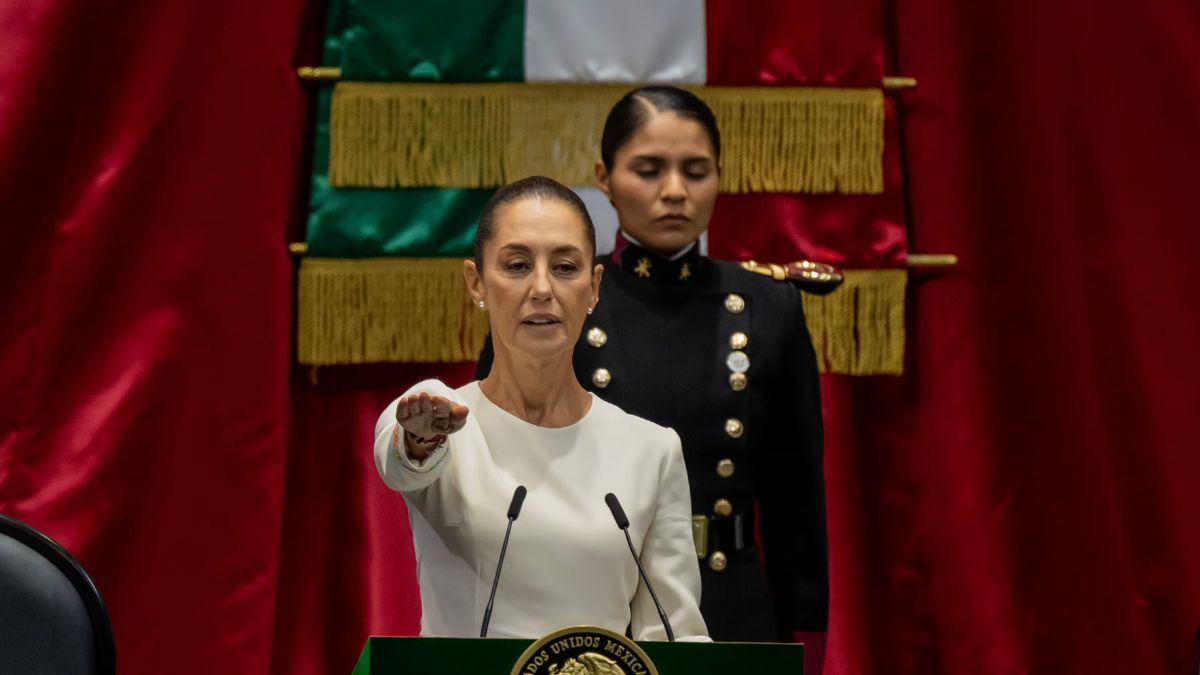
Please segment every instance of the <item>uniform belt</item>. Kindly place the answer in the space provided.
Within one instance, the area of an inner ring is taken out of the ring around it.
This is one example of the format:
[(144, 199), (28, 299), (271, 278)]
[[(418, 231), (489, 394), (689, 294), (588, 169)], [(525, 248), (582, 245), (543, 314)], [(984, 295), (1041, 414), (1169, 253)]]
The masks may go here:
[(750, 548), (754, 545), (751, 527), (753, 522), (752, 514), (739, 514), (722, 517), (713, 517), (705, 515), (693, 515), (692, 525), (695, 548), (698, 558), (705, 559), (711, 551), (737, 552)]

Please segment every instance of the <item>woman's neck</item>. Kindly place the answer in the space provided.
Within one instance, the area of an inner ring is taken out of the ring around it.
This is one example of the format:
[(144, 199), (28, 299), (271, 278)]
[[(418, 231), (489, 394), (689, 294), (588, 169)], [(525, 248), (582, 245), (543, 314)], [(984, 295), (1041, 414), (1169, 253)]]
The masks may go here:
[(591, 397), (576, 379), (572, 363), (572, 351), (568, 350), (564, 355), (549, 359), (542, 357), (536, 358), (507, 351), (502, 345), (496, 344), (495, 359), (490, 373), (480, 384), (480, 389), (492, 403), (515, 416), (537, 426), (555, 428), (570, 426), (584, 417), (590, 409)]
[(679, 249), (675, 251), (667, 252), (661, 251), (650, 247), (642, 243), (635, 238), (628, 234), (622, 229), (618, 229), (617, 244), (614, 248), (614, 256), (618, 255), (623, 245), (621, 241), (623, 238), (627, 242), (643, 249), (653, 251), (659, 255), (672, 261), (679, 259), (688, 253), (691, 249), (699, 244), (699, 240), (695, 240)]

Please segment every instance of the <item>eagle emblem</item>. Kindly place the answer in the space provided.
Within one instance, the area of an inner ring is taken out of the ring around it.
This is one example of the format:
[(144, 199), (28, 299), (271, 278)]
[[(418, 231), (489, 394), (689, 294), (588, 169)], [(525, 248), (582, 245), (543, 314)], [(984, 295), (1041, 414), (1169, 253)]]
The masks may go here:
[(508, 675), (629, 675), (634, 672), (640, 675), (658, 675), (657, 670), (639, 645), (624, 635), (596, 626), (573, 626), (554, 631), (529, 645), (511, 669)]
[(556, 665), (549, 665), (549, 675), (626, 675), (617, 662), (595, 652), (585, 652), (569, 659), (562, 665), (561, 669)]

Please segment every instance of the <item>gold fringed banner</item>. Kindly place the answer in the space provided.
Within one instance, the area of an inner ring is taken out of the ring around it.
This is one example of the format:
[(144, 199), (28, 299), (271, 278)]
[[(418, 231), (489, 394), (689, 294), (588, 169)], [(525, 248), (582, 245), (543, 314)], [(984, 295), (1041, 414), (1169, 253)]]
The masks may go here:
[[(448, 362), (476, 360), (488, 329), (486, 313), (472, 306), (465, 290), (461, 258), (411, 259), (391, 258), (359, 259), (304, 258), (300, 267), (298, 301), (298, 361), (309, 366), (385, 362)], [(804, 295), (805, 309), (821, 372), (855, 375), (901, 374), (904, 365), (904, 306), (907, 275), (904, 270), (856, 271), (844, 271), (845, 283), (827, 297)]]
[(903, 373), (905, 340), (905, 299), (907, 280), (907, 270), (845, 270), (843, 285), (827, 296), (804, 295), (805, 312), (821, 372), (851, 375), (898, 375)]
[[(331, 109), (329, 180), (334, 187), (406, 188), (415, 187), (491, 188), (533, 174), (548, 175), (568, 185), (591, 185), (603, 122), (609, 109), (632, 86), (599, 84), (418, 84), (349, 82), (336, 85)], [(884, 102), (882, 89), (817, 88), (691, 87), (712, 106), (722, 132), (722, 191), (737, 193), (756, 192), (877, 194), (883, 191)]]
[(809, 193), (878, 194), (883, 191), (884, 108), (882, 91), (876, 89), (816, 88), (711, 88), (698, 93), (709, 103), (718, 121), (722, 136), (722, 191), (733, 193), (771, 192), (776, 193)]
[(451, 362), (476, 360), (488, 329), (486, 314), (472, 305), (466, 292), (462, 268), (463, 258), (402, 259), (394, 258), (356, 259), (304, 258), (299, 271), (297, 349), (300, 364), (325, 365), (382, 362)]

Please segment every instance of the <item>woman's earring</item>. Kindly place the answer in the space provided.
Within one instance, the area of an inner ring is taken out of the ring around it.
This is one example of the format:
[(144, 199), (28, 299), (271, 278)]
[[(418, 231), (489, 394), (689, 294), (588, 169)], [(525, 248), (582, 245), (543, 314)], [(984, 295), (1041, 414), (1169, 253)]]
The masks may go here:
[(594, 305), (587, 310), (587, 314), (590, 315), (592, 314), (594, 310)]
[(478, 302), (478, 306), (481, 310), (486, 308), (486, 306), (485, 301), (481, 300)]

